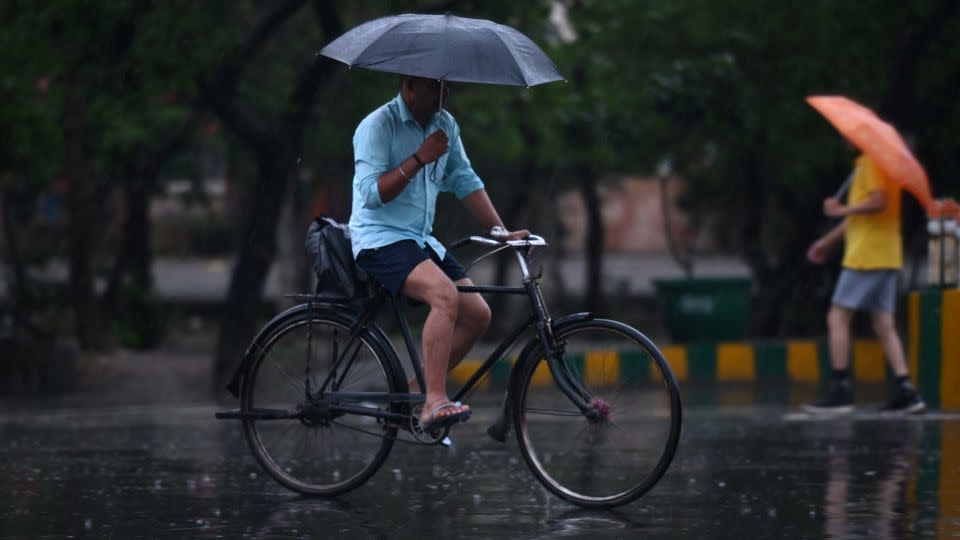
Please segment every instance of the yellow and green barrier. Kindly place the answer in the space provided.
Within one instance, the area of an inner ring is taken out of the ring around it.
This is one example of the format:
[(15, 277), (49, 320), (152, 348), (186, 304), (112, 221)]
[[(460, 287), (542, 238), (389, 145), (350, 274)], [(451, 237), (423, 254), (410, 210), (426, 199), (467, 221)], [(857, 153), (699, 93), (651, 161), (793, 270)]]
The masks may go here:
[[(663, 346), (662, 350), (678, 381), (753, 382), (767, 380), (786, 380), (803, 383), (817, 383), (822, 375), (829, 372), (829, 361), (825, 344), (814, 340), (794, 340), (796, 341), (747, 343), (737, 342)], [(589, 380), (593, 370), (603, 365), (608, 377), (611, 369), (617, 370), (619, 377), (626, 379), (647, 379), (651, 376), (647, 361), (632, 362), (620, 355), (641, 353), (623, 353), (615, 350), (597, 349), (575, 356), (573, 361)], [(853, 347), (853, 373), (856, 381), (883, 382), (888, 376), (883, 353), (878, 342), (871, 340), (856, 340)], [(466, 360), (451, 373), (455, 382), (464, 382), (482, 364), (480, 359)], [(490, 378), (494, 384), (507, 382), (511, 368), (505, 361), (493, 369)], [(550, 381), (545, 371), (542, 377), (534, 376), (535, 383)]]
[[(830, 364), (826, 344), (820, 340), (789, 340), (772, 342), (726, 342), (663, 346), (662, 351), (679, 382), (745, 383), (784, 381), (812, 386), (817, 384), (829, 374)], [(912, 294), (909, 300), (909, 327), (907, 345), (911, 371), (928, 406), (945, 410), (960, 410), (960, 364), (954, 355), (960, 350), (960, 291), (945, 293), (933, 291)], [(646, 361), (632, 362), (621, 351), (598, 349), (583, 353), (573, 360), (589, 380), (594, 369), (602, 364), (608, 377), (612, 368), (618, 377), (625, 380), (648, 380), (652, 377)], [(855, 340), (852, 349), (852, 372), (855, 382), (870, 383), (884, 383), (892, 378), (880, 344), (875, 340)], [(481, 385), (506, 385), (512, 367), (506, 362), (500, 362)], [(452, 372), (453, 382), (462, 383), (483, 363), (478, 358), (465, 361)], [(534, 374), (534, 384), (549, 384), (550, 378), (545, 365), (540, 373)]]
[(931, 404), (945, 410), (960, 410), (960, 290), (931, 290), (910, 293), (908, 300), (908, 356), (911, 373), (916, 375), (918, 385), (925, 399)]

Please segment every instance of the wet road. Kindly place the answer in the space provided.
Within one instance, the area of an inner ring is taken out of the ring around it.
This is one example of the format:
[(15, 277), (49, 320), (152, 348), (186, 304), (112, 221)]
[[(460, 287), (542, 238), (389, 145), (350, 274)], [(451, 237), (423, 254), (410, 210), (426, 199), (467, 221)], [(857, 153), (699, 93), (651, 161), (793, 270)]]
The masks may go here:
[(679, 452), (663, 480), (642, 499), (611, 512), (579, 510), (546, 493), (529, 473), (512, 438), (504, 445), (488, 439), (484, 432), (494, 407), (478, 403), (475, 419), (455, 430), (453, 448), (426, 448), (397, 444), (383, 468), (365, 486), (334, 501), (296, 498), (265, 475), (250, 454), (238, 423), (213, 420), (214, 405), (49, 411), (0, 415), (0, 538), (464, 538), (947, 538), (960, 536), (960, 416), (929, 415), (913, 419), (885, 419), (868, 413), (842, 420), (812, 420), (781, 406), (688, 406)]

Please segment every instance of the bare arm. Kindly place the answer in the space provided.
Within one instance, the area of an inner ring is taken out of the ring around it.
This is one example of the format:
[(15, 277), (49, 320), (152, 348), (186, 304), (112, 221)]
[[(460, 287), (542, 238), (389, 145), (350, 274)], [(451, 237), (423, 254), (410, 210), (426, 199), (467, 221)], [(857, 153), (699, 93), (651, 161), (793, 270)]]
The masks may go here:
[(399, 195), (407, 185), (421, 169), (420, 165), (412, 155), (399, 164), (399, 166), (384, 173), (378, 177), (377, 186), (381, 201), (385, 204), (391, 201)]
[(380, 175), (377, 180), (377, 187), (381, 201), (385, 204), (397, 197), (420, 170), (424, 166), (437, 160), (448, 150), (448, 139), (446, 133), (442, 130), (437, 130), (427, 137), (415, 153), (404, 160), (396, 167)]
[(863, 202), (851, 205), (845, 205), (841, 203), (835, 198), (831, 197), (824, 200), (824, 213), (829, 217), (844, 217), (852, 215), (865, 214), (881, 212), (886, 209), (887, 202), (885, 192), (881, 190), (870, 191), (867, 199)]
[(843, 237), (847, 226), (846, 219), (833, 228), (819, 240), (824, 243), (827, 247), (831, 247), (839, 242)]
[[(503, 223), (484, 189), (478, 189), (461, 199), (463, 203), (484, 228), (488, 230), (496, 226), (504, 227)], [(511, 231), (508, 237), (510, 240), (524, 238), (530, 234), (528, 230)]]
[(847, 225), (845, 220), (834, 227), (826, 234), (814, 242), (807, 251), (807, 257), (813, 264), (823, 264), (827, 259), (830, 249), (843, 238)]

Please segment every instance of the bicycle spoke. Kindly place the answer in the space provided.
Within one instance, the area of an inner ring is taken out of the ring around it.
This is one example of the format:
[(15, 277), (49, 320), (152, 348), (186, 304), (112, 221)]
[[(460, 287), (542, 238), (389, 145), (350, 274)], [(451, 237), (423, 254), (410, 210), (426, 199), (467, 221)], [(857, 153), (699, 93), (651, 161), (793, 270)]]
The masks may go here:
[(388, 438), (384, 436), (384, 435), (372, 432), (359, 428), (351, 426), (338, 422), (332, 422), (336, 425), (338, 425), (346, 429), (372, 436), (372, 437), (383, 438)]
[(624, 460), (621, 453), (615, 446), (611, 446), (611, 450), (612, 449), (614, 454), (621, 466), (625, 467), (629, 466), (628, 465)]
[(580, 430), (573, 438), (572, 440), (579, 440), (582, 436), (585, 431), (590, 427), (590, 423), (585, 423), (585, 424)]
[(526, 411), (527, 414), (532, 413), (548, 415), (563, 416), (583, 416), (583, 413), (579, 411), (568, 411), (557, 409), (549, 409), (531, 408), (527, 408)]
[(342, 389), (345, 383), (346, 379), (351, 373), (351, 369), (353, 366), (357, 356), (359, 354), (362, 344), (358, 342), (354, 349), (353, 353), (345, 356), (349, 356), (349, 359), (346, 365), (342, 369), (342, 373), (335, 385), (335, 391)]
[(623, 394), (623, 390), (618, 388), (614, 393), (609, 402), (611, 409), (615, 407), (618, 403)]
[(305, 391), (303, 386), (296, 382), (280, 365), (272, 356), (268, 354), (266, 359), (271, 360), (271, 364), (279, 370), (286, 378), (293, 388), (297, 395), (305, 395)]

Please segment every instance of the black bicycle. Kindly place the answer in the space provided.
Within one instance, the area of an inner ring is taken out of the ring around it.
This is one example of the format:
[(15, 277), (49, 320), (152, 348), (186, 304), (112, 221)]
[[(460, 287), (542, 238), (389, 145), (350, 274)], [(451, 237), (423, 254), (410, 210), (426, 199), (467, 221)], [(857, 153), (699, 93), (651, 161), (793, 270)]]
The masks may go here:
[[(628, 503), (651, 489), (666, 471), (676, 451), (681, 430), (681, 400), (675, 378), (658, 347), (635, 328), (623, 323), (579, 313), (555, 319), (548, 314), (538, 283), (540, 276), (530, 274), (528, 257), (547, 243), (539, 236), (506, 242), (475, 236), (452, 243), (451, 250), (472, 243), (490, 248), (473, 263), (505, 249), (514, 252), (524, 286), (458, 286), (459, 291), (527, 296), (531, 315), (511, 332), (451, 399), (464, 400), (515, 345), (525, 343), (513, 364), (502, 407), (488, 434), (503, 443), (513, 427), (522, 455), (534, 475), (547, 489), (568, 502), (588, 508), (608, 508)], [(266, 471), (284, 486), (300, 494), (334, 496), (361, 486), (382, 466), (396, 440), (427, 445), (448, 443), (447, 431), (426, 434), (418, 423), (425, 394), (408, 392), (407, 378), (396, 349), (375, 320), (388, 303), (393, 307), (420, 389), (425, 388), (419, 356), (406, 317), (407, 301), (381, 289), (360, 305), (309, 295), (294, 295), (304, 301), (276, 316), (257, 334), (229, 388), (240, 398), (240, 410), (218, 413), (217, 418), (241, 419), (252, 451)]]

